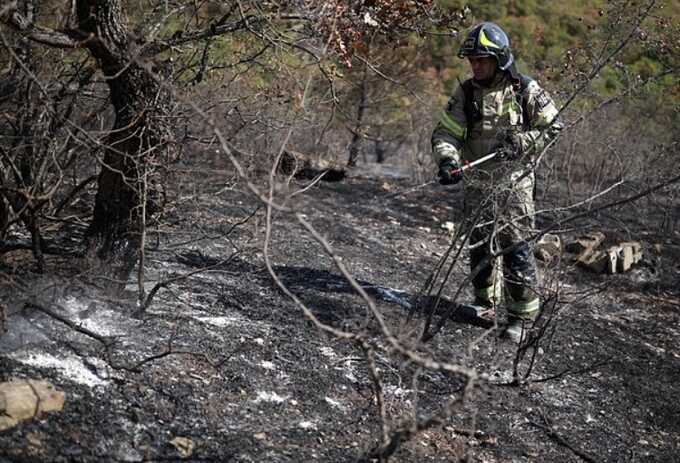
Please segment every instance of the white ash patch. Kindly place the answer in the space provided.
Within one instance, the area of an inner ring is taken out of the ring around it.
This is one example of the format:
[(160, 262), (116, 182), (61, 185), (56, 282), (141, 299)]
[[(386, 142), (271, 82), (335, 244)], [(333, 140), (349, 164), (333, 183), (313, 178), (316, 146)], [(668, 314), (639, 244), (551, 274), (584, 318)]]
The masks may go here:
[[(107, 385), (108, 382), (95, 375), (92, 371), (80, 358), (67, 354), (61, 354), (59, 358), (47, 353), (39, 353), (24, 352), (10, 355), (16, 360), (25, 364), (38, 367), (53, 368), (57, 369), (63, 376), (77, 383), (92, 387)], [(88, 361), (99, 362), (98, 359), (88, 359)]]
[(87, 302), (81, 300), (75, 297), (71, 296), (66, 296), (61, 302), (64, 308), (72, 315), (88, 314), (86, 313), (94, 310), (92, 306), (93, 302), (91, 299)]
[(269, 361), (262, 361), (260, 365), (263, 368), (267, 370), (275, 370), (276, 368), (274, 363)]
[(298, 425), (300, 428), (305, 429), (316, 429), (316, 425), (313, 422), (309, 421), (301, 421)]
[(358, 382), (356, 369), (353, 365), (353, 361), (357, 359), (354, 358), (346, 358), (341, 361), (341, 365), (333, 367), (336, 370), (342, 371), (344, 373), (344, 377), (354, 384)]
[(324, 346), (319, 348), (320, 351), (323, 356), (329, 358), (335, 358), (338, 356), (332, 348), (327, 346)]
[(240, 326), (244, 324), (244, 319), (240, 317), (215, 316), (213, 317), (193, 317), (198, 321), (214, 326), (224, 328), (222, 327), (235, 326)]
[(257, 397), (252, 401), (256, 403), (264, 402), (277, 403), (282, 403), (289, 399), (274, 392), (258, 391)]
[(326, 396), (325, 399), (326, 402), (333, 407), (337, 408), (341, 410), (345, 410), (345, 406), (339, 401), (330, 397)]
[(114, 336), (124, 334), (127, 330), (123, 329), (122, 325), (122, 319), (119, 313), (102, 307), (103, 303), (91, 300), (86, 301), (73, 297), (67, 297), (60, 303), (69, 314), (69, 318), (75, 323), (79, 325), (83, 328), (102, 336)]
[(358, 380), (356, 376), (353, 371), (347, 371), (344, 376), (345, 376), (346, 380), (347, 378), (350, 382), (354, 383), (358, 383)]
[(389, 385), (384, 386), (384, 392), (388, 395), (398, 398), (407, 397), (411, 395), (413, 390), (401, 388), (397, 386)]

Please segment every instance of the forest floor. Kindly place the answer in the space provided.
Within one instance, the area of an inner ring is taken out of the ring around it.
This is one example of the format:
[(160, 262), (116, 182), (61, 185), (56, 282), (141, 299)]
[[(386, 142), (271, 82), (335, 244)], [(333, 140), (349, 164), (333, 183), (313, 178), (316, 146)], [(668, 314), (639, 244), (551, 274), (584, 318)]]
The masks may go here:
[[(76, 258), (49, 255), (44, 275), (32, 273), (21, 252), (7, 253), (0, 262), (0, 298), (8, 307), (7, 332), (0, 337), (0, 382), (18, 378), (46, 379), (66, 394), (63, 411), (45, 414), (0, 433), (0, 461), (81, 462), (130, 461), (301, 462), (353, 462), (370, 452), (381, 439), (380, 416), (374, 398), (374, 387), (362, 348), (319, 330), (277, 286), (266, 268), (262, 249), (268, 227), (252, 196), (206, 175), (186, 182), (166, 223), (150, 236), (144, 279), (147, 293), (160, 281), (204, 269), (159, 288), (146, 312), (137, 311), (137, 274), (132, 277), (122, 297), (106, 295), (107, 282), (79, 274)], [(625, 274), (594, 275), (565, 261), (540, 268), (545, 280), (560, 282), (559, 308), (538, 350), (518, 361), (517, 372), (531, 374), (520, 384), (512, 383), (517, 347), (498, 339), (487, 320), (458, 315), (443, 321), (441, 330), (418, 350), (436, 359), (475, 369), (480, 377), (467, 391), (461, 375), (419, 368), (388, 349), (376, 355), (389, 431), (402, 422), (440, 412), (443, 404), (454, 398), (450, 416), (402, 440), (390, 462), (680, 462), (680, 289), (680, 235), (669, 237), (644, 235), (644, 262)], [(443, 222), (458, 222), (461, 194), (434, 184), (397, 197), (410, 184), (402, 179), (352, 176), (339, 183), (320, 183), (294, 199), (295, 206), (324, 237), (356, 280), (364, 287), (395, 334), (403, 340), (422, 328), (423, 314), (413, 303), (452, 239)], [(336, 328), (366, 333), (380, 344), (385, 342), (365, 305), (321, 247), (289, 213), (275, 213), (269, 250), (272, 266), (282, 283), (324, 323)], [(462, 260), (453, 270), (442, 296), (446, 308), (467, 268)], [(48, 308), (62, 320), (36, 308)]]

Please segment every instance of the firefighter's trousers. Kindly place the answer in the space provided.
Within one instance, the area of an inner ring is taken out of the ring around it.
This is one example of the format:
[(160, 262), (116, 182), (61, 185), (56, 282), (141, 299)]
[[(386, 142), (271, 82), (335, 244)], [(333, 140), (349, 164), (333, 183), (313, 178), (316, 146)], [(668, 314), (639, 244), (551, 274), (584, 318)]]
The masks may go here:
[[(481, 304), (491, 306), (499, 304), (505, 288), (506, 304), (509, 315), (521, 318), (533, 318), (541, 307), (537, 291), (538, 275), (535, 261), (532, 250), (527, 240), (534, 229), (534, 174), (526, 174), (522, 177), (523, 172), (497, 172), (490, 173), (478, 172), (473, 175), (468, 175), (465, 180), (465, 213), (468, 227), (472, 227), (469, 240), (470, 256), (470, 266), (476, 301)], [(501, 257), (492, 259), (492, 256), (500, 253)]]

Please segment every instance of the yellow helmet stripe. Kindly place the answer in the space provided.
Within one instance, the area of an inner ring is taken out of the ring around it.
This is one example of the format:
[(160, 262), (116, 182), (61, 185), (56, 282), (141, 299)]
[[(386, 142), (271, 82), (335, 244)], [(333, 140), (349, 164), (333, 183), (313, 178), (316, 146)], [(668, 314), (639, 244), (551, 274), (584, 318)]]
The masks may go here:
[(489, 40), (486, 36), (483, 29), (480, 32), (479, 37), (479, 41), (481, 45), (488, 47), (497, 48), (501, 48), (496, 44)]

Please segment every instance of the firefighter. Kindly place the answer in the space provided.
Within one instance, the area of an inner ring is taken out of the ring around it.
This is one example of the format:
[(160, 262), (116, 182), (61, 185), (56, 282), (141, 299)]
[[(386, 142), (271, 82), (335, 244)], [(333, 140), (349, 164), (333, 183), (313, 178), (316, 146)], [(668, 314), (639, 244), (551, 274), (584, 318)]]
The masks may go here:
[[(484, 22), (471, 29), (457, 55), (468, 60), (473, 76), (459, 85), (442, 113), (432, 135), (432, 153), (439, 170), (439, 182), (445, 186), (463, 181), (463, 173), (459, 169), (464, 163), (474, 161), (492, 152), (500, 153), (491, 160), (466, 171), (464, 180), (465, 216), (471, 229), (469, 241), (471, 274), (476, 304), (492, 309), (499, 305), (504, 292), (509, 321), (501, 332), (502, 336), (518, 343), (526, 336), (526, 331), (540, 313), (540, 300), (537, 290), (538, 276), (535, 260), (527, 239), (534, 228), (534, 175), (530, 165), (562, 128), (558, 118), (558, 109), (548, 93), (534, 80), (517, 72), (508, 36), (497, 24)], [(502, 265), (492, 257), (501, 253)]]

